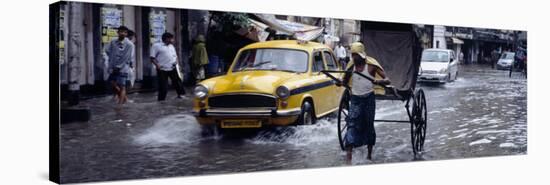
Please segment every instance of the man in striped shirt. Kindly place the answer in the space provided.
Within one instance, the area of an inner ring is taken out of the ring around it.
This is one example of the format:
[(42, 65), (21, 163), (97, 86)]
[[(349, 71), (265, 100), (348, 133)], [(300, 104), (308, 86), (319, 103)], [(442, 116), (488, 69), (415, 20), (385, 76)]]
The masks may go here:
[(107, 54), (109, 61), (109, 65), (108, 69), (110, 73), (108, 81), (109, 80), (117, 96), (119, 104), (123, 104), (127, 101), (126, 88), (126, 82), (128, 79), (128, 75), (132, 67), (135, 56), (135, 46), (127, 37), (129, 29), (124, 26), (120, 26), (117, 31), (118, 37), (117, 39), (113, 40), (106, 46), (105, 53)]

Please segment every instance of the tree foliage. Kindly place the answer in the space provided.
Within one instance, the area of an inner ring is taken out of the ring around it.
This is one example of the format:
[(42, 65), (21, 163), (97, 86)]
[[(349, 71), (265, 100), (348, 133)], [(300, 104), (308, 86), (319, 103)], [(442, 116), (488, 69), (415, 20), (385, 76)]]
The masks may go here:
[(215, 27), (216, 31), (222, 31), (222, 32), (238, 30), (239, 29), (245, 27), (249, 25), (249, 17), (248, 15), (244, 13), (222, 12), (213, 12), (211, 15), (212, 20), (216, 22), (217, 23)]

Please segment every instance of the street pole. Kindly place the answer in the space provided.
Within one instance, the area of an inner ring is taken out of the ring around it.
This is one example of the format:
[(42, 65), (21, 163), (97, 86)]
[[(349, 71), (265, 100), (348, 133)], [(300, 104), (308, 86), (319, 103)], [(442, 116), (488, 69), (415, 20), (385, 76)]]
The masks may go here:
[(69, 105), (77, 105), (79, 102), (79, 89), (80, 91), (79, 79), (81, 71), (80, 66), (81, 66), (81, 62), (80, 58), (82, 45), (81, 41), (81, 37), (82, 33), (80, 32), (82, 25), (82, 4), (78, 2), (69, 2), (69, 12), (68, 16), (69, 22), (68, 31), (69, 29), (68, 50), (69, 57), (68, 60), (68, 101)]

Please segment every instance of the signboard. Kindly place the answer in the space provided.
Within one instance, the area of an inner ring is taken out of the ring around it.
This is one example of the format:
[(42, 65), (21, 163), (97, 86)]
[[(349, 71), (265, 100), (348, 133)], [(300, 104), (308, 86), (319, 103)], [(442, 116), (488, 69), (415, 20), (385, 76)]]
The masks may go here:
[(58, 41), (59, 59), (59, 64), (62, 65), (65, 63), (65, 43), (64, 45), (65, 38), (64, 40), (65, 32), (65, 9), (64, 5), (62, 5), (60, 6), (59, 17), (59, 34)]
[(121, 26), (123, 22), (122, 11), (122, 10), (115, 7), (103, 7), (101, 8), (102, 26), (102, 43), (105, 44), (109, 42), (117, 37), (117, 28)]
[(161, 42), (161, 37), (166, 31), (166, 22), (167, 16), (165, 12), (163, 11), (152, 11), (149, 16), (150, 30), (150, 44), (155, 44), (153, 43)]

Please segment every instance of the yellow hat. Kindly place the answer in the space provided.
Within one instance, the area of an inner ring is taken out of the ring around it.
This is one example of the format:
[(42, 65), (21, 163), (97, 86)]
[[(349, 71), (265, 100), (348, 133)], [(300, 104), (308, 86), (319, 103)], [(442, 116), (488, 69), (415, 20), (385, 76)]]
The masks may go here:
[(355, 53), (359, 55), (363, 58), (366, 59), (367, 56), (364, 45), (362, 43), (358, 42), (355, 42), (351, 44), (351, 49), (350, 47), (351, 53)]
[(201, 34), (200, 34), (196, 37), (196, 41), (199, 42), (205, 42), (205, 37)]

